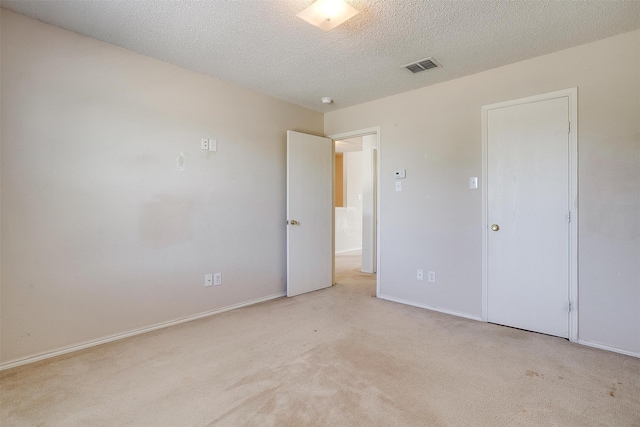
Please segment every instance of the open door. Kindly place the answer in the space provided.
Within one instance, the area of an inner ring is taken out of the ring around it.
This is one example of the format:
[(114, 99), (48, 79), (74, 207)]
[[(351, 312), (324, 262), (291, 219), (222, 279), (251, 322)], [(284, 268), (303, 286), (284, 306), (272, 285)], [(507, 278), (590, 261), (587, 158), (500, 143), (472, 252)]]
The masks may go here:
[(291, 131), (287, 131), (287, 296), (289, 297), (331, 286), (333, 277), (333, 177), (334, 147), (331, 139)]

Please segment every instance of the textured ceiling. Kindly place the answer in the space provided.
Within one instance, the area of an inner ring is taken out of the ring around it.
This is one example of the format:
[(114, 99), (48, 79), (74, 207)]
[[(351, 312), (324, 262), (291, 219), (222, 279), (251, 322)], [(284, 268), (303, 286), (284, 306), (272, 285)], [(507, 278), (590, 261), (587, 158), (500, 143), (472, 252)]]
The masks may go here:
[[(1, 0), (0, 6), (54, 25), (237, 84), (319, 111), (326, 112), (471, 74), (640, 28), (640, 1), (500, 0), (443, 1), (429, 0), (346, 0), (362, 12), (346, 23), (326, 33), (297, 18), (296, 14), (310, 4), (311, 0), (164, 1), (150, 0), (133, 1)], [(432, 55), (444, 67), (415, 74), (409, 72), (401, 66)], [(335, 104), (323, 105), (319, 99), (324, 96), (333, 97)]]

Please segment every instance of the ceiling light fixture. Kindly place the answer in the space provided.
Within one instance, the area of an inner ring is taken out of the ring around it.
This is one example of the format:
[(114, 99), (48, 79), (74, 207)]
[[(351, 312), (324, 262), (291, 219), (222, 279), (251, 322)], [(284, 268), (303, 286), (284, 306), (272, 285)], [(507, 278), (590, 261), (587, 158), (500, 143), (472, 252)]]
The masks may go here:
[(356, 15), (360, 12), (342, 0), (317, 0), (312, 4), (301, 12), (296, 15), (310, 24), (319, 28), (326, 32), (336, 27)]
[(321, 100), (322, 103), (325, 104), (331, 104), (333, 101), (333, 99), (329, 97), (322, 97)]

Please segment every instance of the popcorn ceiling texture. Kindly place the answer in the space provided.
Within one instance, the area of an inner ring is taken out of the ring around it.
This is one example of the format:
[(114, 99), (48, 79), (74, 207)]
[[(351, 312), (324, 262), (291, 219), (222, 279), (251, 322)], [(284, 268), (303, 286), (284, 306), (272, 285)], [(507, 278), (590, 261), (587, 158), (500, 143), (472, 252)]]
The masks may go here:
[[(142, 1), (2, 1), (2, 7), (121, 47), (256, 90), (317, 111), (326, 112), (430, 85), (571, 47), (640, 28), (640, 1), (515, 1), (347, 0), (362, 13), (327, 34), (301, 20), (295, 15), (310, 4), (311, 0), (265, 1), (190, 1), (176, 2)], [(436, 58), (444, 67), (413, 75), (401, 66), (430, 56)], [(336, 102), (324, 106), (319, 99), (330, 95)]]

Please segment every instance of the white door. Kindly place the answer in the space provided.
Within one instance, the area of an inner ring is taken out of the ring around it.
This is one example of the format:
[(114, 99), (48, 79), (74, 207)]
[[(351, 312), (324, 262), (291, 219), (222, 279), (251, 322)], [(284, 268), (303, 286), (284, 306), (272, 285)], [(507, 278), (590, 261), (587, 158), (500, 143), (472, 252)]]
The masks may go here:
[(569, 97), (559, 98), (526, 103), (487, 110), (487, 171), (487, 318), (490, 322), (562, 337), (569, 337), (569, 244), (570, 240), (569, 215)]
[(287, 296), (293, 296), (331, 286), (333, 277), (333, 177), (334, 147), (331, 139), (309, 135), (287, 130)]

